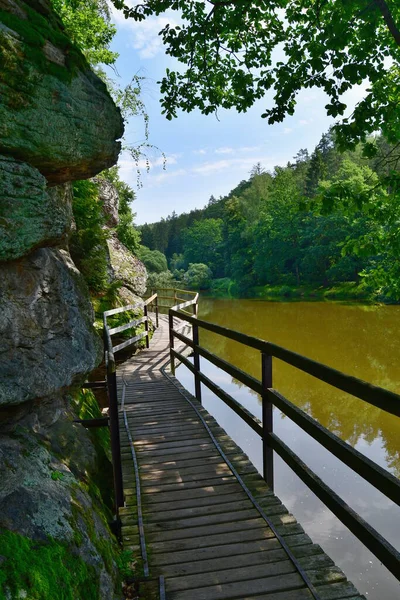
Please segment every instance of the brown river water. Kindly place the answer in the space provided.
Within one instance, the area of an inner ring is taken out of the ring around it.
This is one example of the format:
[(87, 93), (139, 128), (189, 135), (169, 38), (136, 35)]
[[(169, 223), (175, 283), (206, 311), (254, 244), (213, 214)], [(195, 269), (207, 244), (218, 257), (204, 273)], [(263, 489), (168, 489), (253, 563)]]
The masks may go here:
[[(269, 302), (257, 300), (216, 299), (200, 297), (199, 318), (253, 335), (275, 343), (351, 375), (400, 394), (400, 306), (372, 306), (323, 302)], [(323, 425), (374, 461), (400, 478), (400, 419), (336, 389), (274, 358), (273, 369), (273, 387)], [(319, 543), (362, 593), (370, 600), (400, 600), (400, 584), (380, 563), (317, 498), (285, 464), (279, 457), (275, 456), (275, 492), (299, 521), (315, 543)], [(274, 432), (298, 454), (303, 461), (368, 522), (400, 551), (400, 508), (338, 460), (274, 407)], [(258, 469), (262, 470), (261, 442), (258, 436), (227, 406), (202, 385), (203, 405), (248, 455)], [(260, 378), (260, 352), (200, 329), (200, 344), (248, 373)], [(261, 403), (256, 394), (202, 358), (201, 370), (261, 419)], [(187, 389), (194, 391), (193, 376), (183, 365), (177, 369), (177, 376)]]

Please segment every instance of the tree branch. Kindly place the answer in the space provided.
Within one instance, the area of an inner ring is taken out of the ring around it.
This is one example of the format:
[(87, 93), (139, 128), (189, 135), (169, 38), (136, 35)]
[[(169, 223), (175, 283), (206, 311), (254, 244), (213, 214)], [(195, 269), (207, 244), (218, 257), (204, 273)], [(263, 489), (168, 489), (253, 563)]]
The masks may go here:
[(392, 15), (388, 6), (385, 0), (375, 0), (376, 5), (380, 11), (391, 34), (395, 41), (400, 47), (400, 31), (397, 26)]

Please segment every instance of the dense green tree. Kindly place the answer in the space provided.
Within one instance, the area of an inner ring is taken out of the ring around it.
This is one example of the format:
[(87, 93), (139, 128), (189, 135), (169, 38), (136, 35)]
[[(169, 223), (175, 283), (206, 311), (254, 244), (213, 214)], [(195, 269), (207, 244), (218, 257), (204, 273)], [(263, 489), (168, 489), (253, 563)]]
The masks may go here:
[(220, 271), (222, 258), (221, 251), (222, 239), (222, 220), (218, 219), (207, 219), (200, 221), (195, 221), (192, 226), (185, 230), (183, 234), (184, 256), (187, 264), (194, 263), (203, 263), (209, 265), (214, 265), (216, 272)]
[(85, 0), (84, 2), (77, 0), (51, 0), (53, 7), (60, 16), (64, 24), (67, 33), (70, 37), (83, 51), (89, 63), (93, 66), (101, 64), (113, 65), (118, 57), (117, 53), (110, 50), (110, 44), (116, 32), (116, 27), (110, 20), (110, 14), (108, 5), (106, 0)]
[(171, 247), (171, 235), (185, 252), (169, 256), (170, 267), (177, 278), (182, 277), (182, 270), (189, 262), (204, 262), (210, 267), (216, 279), (224, 278), (223, 289), (239, 295), (253, 294), (256, 286), (280, 286), (287, 291), (289, 286), (310, 286), (315, 289), (351, 282), (381, 298), (394, 300), (400, 297), (398, 265), (400, 204), (398, 192), (391, 182), (385, 185), (388, 166), (382, 156), (394, 156), (392, 167), (399, 161), (400, 149), (378, 137), (367, 142), (376, 144), (380, 154), (370, 159), (364, 157), (362, 145), (351, 151), (339, 152), (335, 136), (331, 131), (322, 137), (315, 150), (310, 154), (303, 148), (286, 167), (276, 167), (272, 173), (265, 173), (260, 165), (255, 165), (248, 180), (241, 183), (225, 197), (211, 200), (203, 210), (172, 217), (147, 227), (150, 232), (157, 228), (167, 239), (167, 247)]
[(151, 250), (145, 246), (141, 246), (138, 253), (139, 258), (142, 260), (149, 272), (154, 273), (161, 273), (169, 270), (168, 269), (167, 260), (164, 254), (157, 250)]
[(198, 263), (190, 264), (188, 269), (184, 275), (183, 281), (186, 284), (188, 288), (199, 289), (209, 289), (211, 285), (212, 277), (212, 272), (206, 264)]
[(105, 179), (114, 185), (117, 191), (119, 199), (118, 213), (119, 221), (116, 231), (118, 239), (135, 255), (139, 252), (141, 238), (140, 233), (134, 223), (135, 214), (132, 210), (131, 205), (135, 198), (135, 192), (130, 186), (120, 179), (119, 174), (119, 170), (116, 166), (102, 172), (100, 177)]

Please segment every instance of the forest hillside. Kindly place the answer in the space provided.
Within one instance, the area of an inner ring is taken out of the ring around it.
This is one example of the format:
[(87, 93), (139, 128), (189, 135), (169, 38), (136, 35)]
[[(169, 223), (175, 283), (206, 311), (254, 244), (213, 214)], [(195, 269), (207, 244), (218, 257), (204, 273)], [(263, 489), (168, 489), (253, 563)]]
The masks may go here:
[[(333, 132), (327, 132), (311, 153), (301, 148), (292, 161), (267, 173), (260, 163), (254, 166), (247, 180), (241, 181), (228, 195), (216, 199), (212, 195), (205, 208), (178, 215), (174, 212), (165, 220), (140, 226), (145, 261), (150, 249), (166, 256), (170, 270), (149, 276), (154, 285), (173, 278), (213, 292), (241, 296), (288, 296), (374, 299), (381, 301), (396, 301), (400, 299), (399, 266), (399, 192), (393, 184), (394, 174), (398, 174), (399, 147), (389, 144), (381, 135), (369, 140), (367, 144), (374, 147), (373, 158), (365, 157), (367, 147), (361, 143), (353, 150), (339, 152)], [(392, 160), (389, 166), (386, 158), (389, 154)], [(158, 272), (149, 264), (149, 270)]]

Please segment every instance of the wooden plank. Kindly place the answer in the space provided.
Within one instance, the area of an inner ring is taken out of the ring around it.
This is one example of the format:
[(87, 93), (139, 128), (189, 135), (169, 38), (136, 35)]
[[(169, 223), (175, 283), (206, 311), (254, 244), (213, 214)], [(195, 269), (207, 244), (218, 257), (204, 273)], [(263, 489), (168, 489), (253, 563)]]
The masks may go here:
[[(219, 535), (220, 534), (247, 531), (255, 529), (265, 530), (265, 523), (256, 510), (252, 517), (247, 519), (232, 519), (226, 523), (214, 522), (210, 525), (201, 525), (191, 526), (184, 524), (182, 528), (176, 528), (166, 531), (156, 527), (147, 526), (148, 540), (159, 540), (163, 542), (174, 540), (183, 540), (187, 538), (195, 539), (199, 537), (204, 538), (207, 543), (208, 536)], [(242, 539), (242, 535), (235, 537)]]
[[(216, 571), (216, 570), (233, 569), (241, 567), (260, 565), (287, 560), (287, 555), (284, 550), (280, 549), (264, 551), (258, 551), (251, 553), (222, 556), (204, 560), (198, 560), (194, 562), (185, 562), (162, 566), (161, 568), (168, 578), (171, 577), (202, 573), (203, 574)], [(308, 561), (310, 564), (315, 565), (315, 560), (321, 557), (326, 557), (318, 545), (310, 545), (295, 549), (295, 553), (300, 560)]]
[(252, 554), (259, 551), (266, 552), (270, 550), (275, 550), (280, 548), (279, 540), (274, 538), (255, 541), (239, 542), (189, 550), (154, 554), (152, 562), (156, 566), (187, 563), (192, 563), (199, 560), (208, 560), (223, 557), (227, 557), (237, 555), (242, 556), (249, 553)]
[[(144, 497), (147, 504), (164, 502), (165, 503), (179, 501), (183, 499), (187, 500), (196, 499), (209, 499), (216, 495), (220, 497), (231, 494), (243, 492), (241, 487), (235, 479), (235, 483), (227, 482), (221, 482), (216, 489), (215, 485), (200, 487), (193, 489), (184, 489), (171, 492), (164, 492), (161, 494), (152, 495), (148, 490), (144, 491)], [(162, 495), (162, 499), (158, 497)]]
[(218, 487), (227, 483), (237, 483), (236, 479), (232, 474), (224, 476), (219, 475), (209, 481), (209, 479), (189, 481), (186, 480), (181, 482), (169, 483), (154, 485), (143, 486), (143, 494), (150, 494), (154, 495), (159, 494), (164, 498), (165, 492), (187, 490), (203, 488), (206, 486)]
[(242, 567), (238, 566), (234, 568), (225, 569), (208, 572), (205, 577), (205, 573), (178, 577), (168, 577), (167, 584), (168, 593), (178, 591), (184, 591), (211, 586), (218, 586), (223, 584), (250, 580), (279, 575), (284, 575), (295, 572), (295, 568), (290, 560), (284, 560), (279, 562), (267, 563)]
[(248, 499), (247, 495), (243, 492), (237, 492), (224, 495), (209, 495), (205, 497), (180, 500), (175, 500), (171, 502), (148, 503), (145, 508), (146, 513), (166, 511), (173, 509), (180, 509), (207, 506), (221, 504), (225, 504), (232, 501), (237, 502)]
[[(236, 599), (241, 600), (245, 594), (254, 594), (262, 592), (266, 592), (270, 593), (287, 589), (299, 589), (304, 588), (304, 582), (298, 573), (288, 573), (283, 577), (280, 575), (252, 580), (240, 581), (214, 586), (198, 588), (190, 591), (190, 600), (229, 600)], [(188, 600), (187, 591), (169, 593), (170, 600)], [(167, 582), (167, 594), (168, 592), (168, 580)]]

